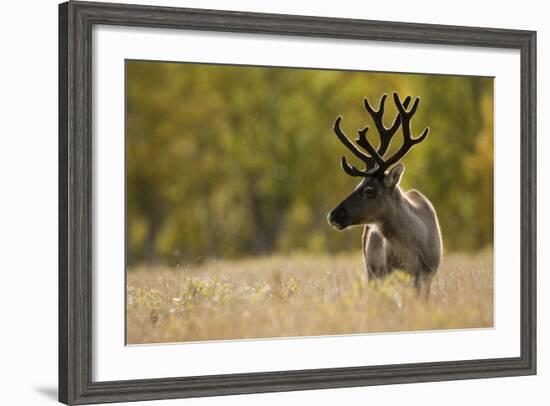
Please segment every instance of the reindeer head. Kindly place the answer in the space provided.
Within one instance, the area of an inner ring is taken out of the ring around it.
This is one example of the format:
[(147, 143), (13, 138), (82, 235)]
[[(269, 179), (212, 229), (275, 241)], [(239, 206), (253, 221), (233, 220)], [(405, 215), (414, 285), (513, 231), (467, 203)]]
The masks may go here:
[[(330, 224), (339, 230), (355, 225), (380, 222), (382, 216), (392, 208), (392, 198), (404, 171), (404, 165), (397, 162), (405, 156), (412, 147), (426, 138), (430, 128), (426, 128), (418, 138), (412, 138), (410, 124), (420, 102), (420, 98), (415, 98), (412, 107), (408, 109), (412, 98), (408, 95), (402, 103), (397, 93), (393, 93), (393, 98), (398, 111), (391, 126), (387, 129), (383, 122), (384, 109), (387, 93), (382, 96), (378, 110), (374, 110), (366, 98), (364, 102), (365, 108), (372, 118), (380, 137), (380, 142), (377, 150), (372, 146), (366, 136), (369, 127), (358, 130), (358, 137), (355, 141), (356, 145), (349, 140), (340, 127), (341, 115), (337, 118), (334, 127), (335, 133), (341, 142), (358, 158), (365, 163), (366, 168), (361, 170), (349, 165), (344, 156), (340, 162), (347, 175), (364, 178), (357, 186), (354, 191), (335, 208), (329, 212), (327, 217)], [(389, 158), (383, 159), (393, 137), (400, 127), (402, 128), (403, 142), (399, 149)], [(365, 151), (361, 151), (358, 146)]]

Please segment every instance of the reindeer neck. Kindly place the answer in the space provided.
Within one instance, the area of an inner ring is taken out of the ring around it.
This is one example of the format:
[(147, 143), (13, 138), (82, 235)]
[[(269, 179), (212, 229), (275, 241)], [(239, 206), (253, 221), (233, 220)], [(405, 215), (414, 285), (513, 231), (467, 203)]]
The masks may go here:
[(401, 240), (406, 241), (411, 239), (409, 235), (411, 228), (407, 226), (410, 220), (410, 202), (405, 198), (403, 191), (397, 186), (394, 191), (391, 198), (390, 204), (388, 204), (377, 225), (384, 237), (391, 241), (394, 240), (400, 241)]

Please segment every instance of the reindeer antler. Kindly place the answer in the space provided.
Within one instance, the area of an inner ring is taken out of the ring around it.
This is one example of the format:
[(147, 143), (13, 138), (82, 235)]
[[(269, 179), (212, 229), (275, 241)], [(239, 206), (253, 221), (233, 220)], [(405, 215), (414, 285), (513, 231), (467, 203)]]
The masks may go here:
[[(380, 145), (378, 149), (378, 154), (382, 156), (385, 154), (390, 144), (392, 138), (401, 124), (401, 116), (398, 112), (392, 124), (389, 128), (384, 127), (383, 120), (384, 110), (387, 94), (383, 94), (380, 100), (379, 109), (375, 110), (371, 107), (367, 98), (364, 99), (364, 104), (365, 108), (371, 116), (380, 136)], [(407, 96), (404, 101), (403, 106), (407, 109), (411, 100), (411, 96)]]
[[(380, 140), (379, 148), (375, 149), (366, 137), (369, 127), (358, 130), (358, 137), (355, 142), (368, 153), (366, 154), (360, 150), (349, 140), (340, 127), (342, 117), (340, 116), (336, 119), (334, 130), (337, 136), (344, 145), (357, 157), (364, 162), (366, 166), (366, 170), (360, 170), (349, 164), (344, 156), (341, 162), (342, 167), (346, 173), (352, 176), (366, 176), (381, 173), (383, 174), (388, 167), (396, 163), (407, 154), (410, 149), (416, 144), (422, 142), (427, 136), (429, 132), (429, 127), (425, 128), (421, 135), (416, 138), (411, 138), (410, 122), (418, 107), (421, 98), (416, 97), (410, 110), (407, 110), (411, 100), (411, 96), (407, 96), (402, 103), (398, 95), (394, 91), (393, 98), (398, 111), (391, 126), (387, 128), (383, 122), (384, 109), (387, 93), (381, 97), (378, 110), (374, 110), (366, 97), (364, 103), (365, 108), (371, 116), (379, 134)], [(388, 149), (392, 139), (400, 126), (402, 128), (403, 136), (403, 143), (396, 153), (387, 159), (382, 158)]]

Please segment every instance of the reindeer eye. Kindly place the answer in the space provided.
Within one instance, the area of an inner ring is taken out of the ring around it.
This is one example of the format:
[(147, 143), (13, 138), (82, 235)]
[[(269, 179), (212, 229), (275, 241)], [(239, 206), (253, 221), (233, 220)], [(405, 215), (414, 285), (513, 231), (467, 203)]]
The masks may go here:
[(364, 197), (368, 198), (372, 198), (376, 196), (376, 189), (372, 187), (366, 187), (363, 192)]

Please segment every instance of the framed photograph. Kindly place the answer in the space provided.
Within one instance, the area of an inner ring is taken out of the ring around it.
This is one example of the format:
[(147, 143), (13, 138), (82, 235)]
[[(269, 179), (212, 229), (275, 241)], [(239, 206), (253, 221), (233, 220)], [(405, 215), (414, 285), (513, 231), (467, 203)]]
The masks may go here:
[(68, 405), (525, 375), (536, 374), (536, 32), (526, 31), (69, 1), (59, 6), (59, 400)]

